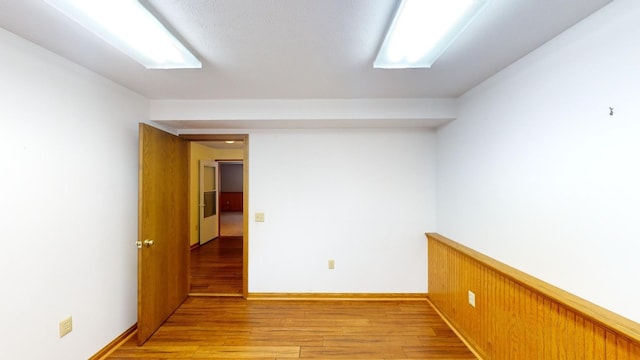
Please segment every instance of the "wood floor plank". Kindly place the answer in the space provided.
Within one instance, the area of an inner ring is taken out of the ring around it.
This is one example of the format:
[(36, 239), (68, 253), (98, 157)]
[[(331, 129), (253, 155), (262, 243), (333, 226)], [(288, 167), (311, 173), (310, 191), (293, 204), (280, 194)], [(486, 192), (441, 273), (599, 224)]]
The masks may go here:
[(198, 349), (192, 358), (199, 359), (228, 358), (243, 359), (276, 357), (281, 358), (299, 358), (300, 351), (300, 347), (296, 346), (203, 346)]
[(350, 335), (370, 335), (375, 336), (382, 335), (391, 336), (395, 335), (414, 336), (437, 336), (435, 332), (431, 327), (425, 326), (409, 326), (400, 328), (397, 326), (386, 326), (382, 327), (378, 326), (368, 326), (364, 327), (343, 327), (343, 333)]
[(243, 211), (222, 211), (220, 214), (220, 236), (243, 236)]
[(242, 294), (242, 282), (243, 260), (242, 236), (222, 236), (190, 251), (190, 293)]
[(332, 347), (349, 346), (386, 346), (391, 347), (414, 346), (421, 346), (423, 343), (418, 336), (396, 335), (383, 335), (363, 334), (361, 335), (351, 335), (329, 336), (324, 336), (324, 346)]
[(300, 326), (296, 327), (292, 326), (287, 326), (285, 327), (263, 327), (255, 328), (252, 332), (253, 335), (274, 336), (292, 336), (303, 335), (301, 336), (309, 335), (324, 336), (345, 333), (341, 327), (321, 326), (310, 327), (306, 326)]
[(253, 334), (241, 336), (227, 336), (224, 345), (227, 346), (243, 346), (252, 345), (265, 346), (269, 345), (274, 346), (323, 346), (325, 341), (323, 336), (319, 335), (299, 334), (289, 333), (275, 334), (272, 333), (268, 334)]
[(301, 347), (300, 359), (311, 358), (321, 358), (344, 359), (366, 359), (379, 358), (383, 359), (390, 358), (405, 358), (406, 356), (402, 346), (391, 347), (383, 346), (358, 345), (360, 346), (334, 346), (312, 347)]
[(129, 341), (111, 354), (108, 359), (114, 360), (117, 359), (146, 358), (159, 359), (171, 359), (192, 358), (195, 353), (199, 348), (199, 346), (189, 345), (191, 346), (177, 346), (173, 345), (159, 346), (148, 345), (139, 347), (135, 341)]
[(340, 318), (312, 319), (306, 318), (301, 319), (287, 319), (285, 323), (286, 326), (314, 326), (325, 327), (333, 325), (334, 326), (351, 326), (355, 327), (360, 326), (370, 326), (371, 324), (370, 319), (362, 319), (352, 318), (350, 319)]
[(187, 299), (184, 303), (149, 340), (144, 346), (139, 347), (132, 341), (128, 342), (114, 352), (108, 360), (139, 358), (164, 360), (175, 359), (287, 359), (294, 358), (329, 359), (474, 359), (473, 355), (426, 301), (322, 301), (304, 300), (292, 301), (280, 300), (276, 301), (244, 300), (240, 298), (218, 297), (195, 297)]

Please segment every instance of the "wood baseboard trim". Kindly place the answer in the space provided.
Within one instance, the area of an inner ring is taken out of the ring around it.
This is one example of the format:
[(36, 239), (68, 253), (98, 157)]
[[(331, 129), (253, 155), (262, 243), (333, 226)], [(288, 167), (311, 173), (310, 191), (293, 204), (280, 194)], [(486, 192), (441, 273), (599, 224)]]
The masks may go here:
[(195, 243), (195, 244), (190, 245), (190, 250), (194, 250), (200, 247), (200, 244), (199, 243)]
[(112, 353), (119, 347), (127, 341), (137, 333), (137, 323), (136, 323), (108, 344), (94, 355), (88, 359), (91, 360), (100, 360), (104, 359)]
[(480, 354), (474, 347), (466, 338), (454, 325), (440, 309), (430, 300), (428, 295), (426, 300), (429, 304), (440, 317), (449, 327), (465, 345), (474, 355), (478, 360), (483, 360), (483, 358)]
[(235, 297), (242, 298), (243, 296), (242, 294), (228, 293), (195, 293), (193, 292), (188, 294), (189, 297)]
[(246, 300), (327, 300), (358, 301), (427, 301), (427, 293), (249, 293)]

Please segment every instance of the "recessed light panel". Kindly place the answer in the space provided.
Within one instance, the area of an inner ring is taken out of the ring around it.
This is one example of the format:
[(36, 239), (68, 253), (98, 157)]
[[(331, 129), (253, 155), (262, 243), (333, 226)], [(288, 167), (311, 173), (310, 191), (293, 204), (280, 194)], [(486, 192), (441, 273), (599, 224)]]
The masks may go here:
[(147, 68), (154, 69), (202, 68), (201, 62), (160, 23), (149, 11), (136, 0), (44, 0), (49, 4), (103, 39)]
[(375, 68), (397, 69), (402, 68), (430, 68), (437, 59), (466, 28), (477, 16), (490, 0), (403, 0), (399, 6), (374, 64)]

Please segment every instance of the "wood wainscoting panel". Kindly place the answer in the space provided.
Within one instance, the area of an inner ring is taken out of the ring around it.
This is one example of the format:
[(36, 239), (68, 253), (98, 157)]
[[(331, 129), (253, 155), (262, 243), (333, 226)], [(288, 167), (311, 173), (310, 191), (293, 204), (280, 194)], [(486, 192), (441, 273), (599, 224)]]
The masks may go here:
[(233, 211), (243, 211), (243, 192), (220, 192), (220, 211), (224, 212)]
[[(428, 270), (429, 276), (428, 295), (432, 303), (483, 359), (602, 359), (607, 360), (640, 359), (640, 324), (627, 319), (459, 244), (438, 234), (428, 234)], [(468, 290), (475, 293), (475, 307), (470, 305)]]

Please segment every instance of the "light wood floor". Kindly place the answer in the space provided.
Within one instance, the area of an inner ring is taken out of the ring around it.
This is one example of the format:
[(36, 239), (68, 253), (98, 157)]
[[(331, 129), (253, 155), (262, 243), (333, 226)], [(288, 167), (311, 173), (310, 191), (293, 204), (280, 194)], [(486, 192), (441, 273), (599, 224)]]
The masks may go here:
[[(303, 358), (326, 359), (476, 359), (426, 301), (260, 301), (229, 297), (190, 297), (142, 347), (138, 347), (134, 339), (128, 341), (108, 358), (112, 360), (138, 358), (162, 360), (207, 359), (268, 359)], [(242, 236), (222, 236), (191, 252), (191, 293), (242, 294)]]
[(242, 255), (243, 238), (240, 236), (222, 236), (203, 245), (191, 251), (190, 280), (190, 292), (195, 293), (218, 294), (242, 294), (242, 273), (243, 269), (242, 265)]
[(220, 212), (220, 236), (243, 236), (243, 226), (242, 221), (243, 215), (242, 211), (237, 212)]
[(243, 300), (239, 298), (191, 297), (178, 309), (144, 346), (138, 347), (133, 339), (124, 344), (108, 358), (112, 360), (138, 358), (163, 360), (206, 359), (271, 359), (302, 358), (325, 359), (476, 359), (472, 354), (425, 301), (276, 301)]
[(238, 295), (242, 295), (242, 253), (242, 227), (243, 212), (221, 212), (220, 217), (220, 232), (221, 236), (191, 251), (190, 266), (190, 293)]

